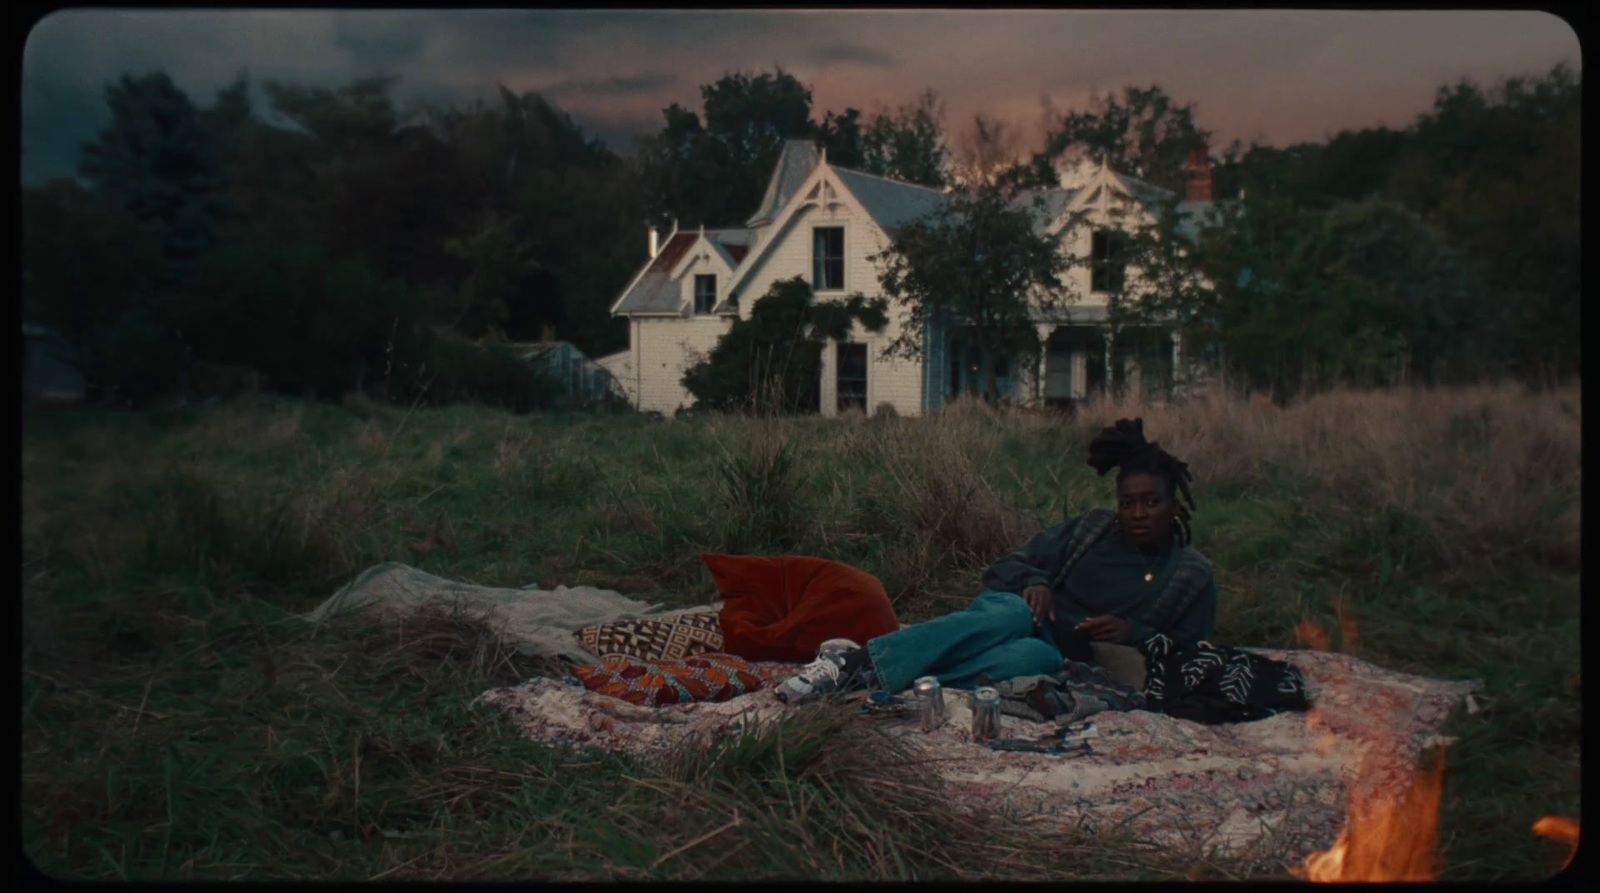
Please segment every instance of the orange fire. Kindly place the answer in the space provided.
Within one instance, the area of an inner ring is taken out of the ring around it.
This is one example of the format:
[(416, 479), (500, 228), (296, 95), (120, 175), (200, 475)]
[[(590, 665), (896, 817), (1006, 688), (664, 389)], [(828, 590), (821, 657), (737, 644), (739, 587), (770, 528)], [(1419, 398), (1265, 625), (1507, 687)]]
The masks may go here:
[[(1290, 869), (1295, 876), (1319, 883), (1431, 881), (1437, 878), (1436, 847), (1439, 802), (1444, 768), (1443, 748), (1431, 769), (1418, 769), (1409, 790), (1359, 794), (1359, 785), (1352, 787), (1345, 824), (1332, 848), (1309, 855), (1301, 866)], [(1317, 650), (1329, 650), (1329, 633), (1311, 621), (1302, 621), (1295, 630), (1300, 641)], [(1359, 641), (1355, 618), (1341, 603), (1337, 608), (1345, 653), (1353, 653)], [(1322, 713), (1314, 708), (1308, 712), (1308, 727), (1313, 730), (1324, 728)], [(1321, 744), (1324, 749), (1334, 746), (1333, 734), (1325, 730)], [(1376, 766), (1363, 765), (1360, 776), (1371, 777)], [(1338, 685), (1340, 680), (1329, 680), (1329, 684)]]
[(1345, 825), (1332, 848), (1306, 857), (1303, 867), (1291, 869), (1295, 876), (1321, 883), (1410, 882), (1436, 880), (1435, 845), (1444, 761), (1442, 753), (1432, 769), (1418, 771), (1413, 787), (1397, 795), (1383, 794), (1364, 799), (1351, 796)]
[(1579, 838), (1579, 821), (1563, 816), (1544, 816), (1533, 825), (1533, 832), (1552, 840), (1570, 845), (1572, 850), (1563, 866), (1563, 870), (1570, 865), (1575, 856)]

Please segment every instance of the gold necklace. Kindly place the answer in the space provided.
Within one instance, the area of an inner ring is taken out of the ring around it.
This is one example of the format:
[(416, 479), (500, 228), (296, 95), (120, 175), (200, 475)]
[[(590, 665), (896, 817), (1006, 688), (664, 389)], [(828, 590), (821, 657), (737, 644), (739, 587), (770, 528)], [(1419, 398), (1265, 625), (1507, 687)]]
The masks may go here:
[(1153, 570), (1156, 563), (1160, 561), (1161, 553), (1159, 550), (1147, 566), (1147, 570), (1144, 576), (1144, 580), (1148, 583), (1153, 581)]

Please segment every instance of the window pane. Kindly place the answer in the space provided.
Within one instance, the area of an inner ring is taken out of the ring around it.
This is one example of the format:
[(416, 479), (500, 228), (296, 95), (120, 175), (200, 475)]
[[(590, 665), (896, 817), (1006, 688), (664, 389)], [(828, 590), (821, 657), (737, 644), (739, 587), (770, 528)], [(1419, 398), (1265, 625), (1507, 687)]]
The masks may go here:
[(840, 411), (855, 407), (865, 410), (867, 394), (867, 359), (866, 344), (838, 344), (837, 349), (837, 403)]
[(843, 227), (838, 227), (817, 228), (814, 232), (814, 266), (813, 287), (817, 290), (835, 290), (844, 288), (844, 268)]
[(697, 275), (695, 279), (695, 312), (699, 314), (709, 313), (713, 310), (715, 302), (715, 275)]

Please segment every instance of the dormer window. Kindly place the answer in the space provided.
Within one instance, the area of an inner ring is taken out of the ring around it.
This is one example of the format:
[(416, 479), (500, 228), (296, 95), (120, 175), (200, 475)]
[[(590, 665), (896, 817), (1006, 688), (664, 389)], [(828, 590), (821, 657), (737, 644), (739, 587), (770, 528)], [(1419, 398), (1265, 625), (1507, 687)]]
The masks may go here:
[(813, 291), (829, 291), (842, 290), (844, 286), (844, 227), (821, 227), (814, 230), (814, 266)]
[(715, 306), (715, 296), (716, 292), (715, 275), (703, 275), (695, 275), (694, 285), (695, 315), (702, 315), (710, 314)]

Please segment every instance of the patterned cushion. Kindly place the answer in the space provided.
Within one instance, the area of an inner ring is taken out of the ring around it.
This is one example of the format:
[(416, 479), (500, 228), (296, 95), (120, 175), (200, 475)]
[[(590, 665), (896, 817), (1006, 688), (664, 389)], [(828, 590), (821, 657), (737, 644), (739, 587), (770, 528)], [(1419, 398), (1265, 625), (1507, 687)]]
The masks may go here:
[(697, 654), (720, 651), (723, 646), (723, 635), (718, 612), (693, 612), (661, 617), (621, 620), (582, 627), (574, 634), (581, 646), (597, 656), (625, 655), (647, 660), (680, 660)]
[(647, 707), (694, 702), (718, 702), (776, 685), (796, 670), (791, 664), (756, 664), (729, 654), (708, 654), (681, 660), (641, 660), (622, 655), (609, 655), (596, 665), (574, 667), (572, 673), (589, 690)]

